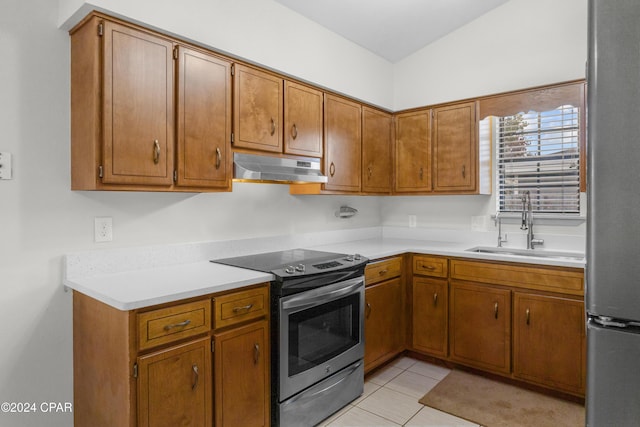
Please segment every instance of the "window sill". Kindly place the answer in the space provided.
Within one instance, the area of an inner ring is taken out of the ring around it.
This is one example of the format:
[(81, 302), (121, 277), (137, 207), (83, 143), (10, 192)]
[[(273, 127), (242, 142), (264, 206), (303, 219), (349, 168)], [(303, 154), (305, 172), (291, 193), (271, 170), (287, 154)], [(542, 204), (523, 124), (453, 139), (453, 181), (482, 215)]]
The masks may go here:
[[(580, 215), (545, 214), (538, 214), (534, 213), (533, 215), (534, 223), (544, 225), (560, 225), (564, 226), (571, 225), (580, 225), (586, 222), (586, 216)], [(503, 224), (520, 224), (522, 219), (522, 213), (502, 213), (498, 215), (501, 219)], [(491, 218), (495, 220), (496, 217), (495, 213)]]

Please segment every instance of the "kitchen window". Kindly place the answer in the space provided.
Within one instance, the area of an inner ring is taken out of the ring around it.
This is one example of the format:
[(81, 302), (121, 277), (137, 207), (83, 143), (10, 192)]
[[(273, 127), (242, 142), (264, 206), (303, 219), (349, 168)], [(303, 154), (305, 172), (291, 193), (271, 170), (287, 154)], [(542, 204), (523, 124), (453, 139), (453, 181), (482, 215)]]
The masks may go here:
[(485, 118), (480, 124), (480, 138), (491, 138), (495, 149), (496, 211), (500, 213), (522, 212), (522, 197), (528, 190), (534, 212), (540, 214), (558, 215), (566, 217), (580, 216), (580, 192), (585, 190), (584, 139), (584, 83), (580, 83), (526, 91), (489, 98), (480, 102), (481, 115)]

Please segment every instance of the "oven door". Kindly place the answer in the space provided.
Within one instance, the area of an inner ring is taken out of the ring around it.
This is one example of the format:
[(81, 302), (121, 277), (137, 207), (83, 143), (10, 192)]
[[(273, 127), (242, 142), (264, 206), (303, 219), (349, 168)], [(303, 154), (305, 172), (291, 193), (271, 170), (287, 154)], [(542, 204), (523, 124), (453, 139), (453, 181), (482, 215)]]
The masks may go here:
[(279, 398), (280, 402), (348, 366), (364, 357), (363, 320), (364, 298), (364, 275), (356, 278), (281, 298), (279, 303), (280, 357), (279, 381), (280, 389)]

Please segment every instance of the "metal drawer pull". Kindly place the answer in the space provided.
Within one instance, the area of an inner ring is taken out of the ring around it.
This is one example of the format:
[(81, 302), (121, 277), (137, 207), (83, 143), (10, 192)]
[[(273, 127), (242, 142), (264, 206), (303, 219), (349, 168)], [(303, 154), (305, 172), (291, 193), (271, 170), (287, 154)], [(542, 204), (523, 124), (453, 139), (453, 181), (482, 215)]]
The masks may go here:
[(158, 140), (157, 139), (153, 141), (155, 142), (154, 143), (153, 160), (154, 164), (158, 164), (159, 163), (160, 155), (160, 145)]
[(292, 127), (291, 134), (292, 138), (295, 140), (297, 138), (298, 134), (297, 127), (295, 123), (294, 123)]
[(434, 306), (437, 306), (438, 295), (439, 294), (435, 293), (434, 292), (433, 299)]
[(423, 178), (423, 168), (421, 167), (419, 171), (419, 179), (422, 180)]
[(260, 355), (260, 348), (258, 343), (255, 343), (254, 346), (254, 364), (258, 364)]
[(370, 303), (367, 302), (366, 305), (366, 318), (369, 318), (372, 309)]
[(462, 177), (465, 178), (466, 178), (466, 166), (464, 165), (462, 165)]
[(435, 268), (434, 266), (421, 264), (420, 267), (424, 269), (432, 271), (436, 269)]
[(495, 319), (498, 319), (498, 302), (495, 302), (494, 305), (494, 315)]
[(199, 372), (198, 368), (196, 364), (192, 365), (192, 370), (194, 374), (193, 377), (192, 386), (192, 390), (195, 390), (196, 386), (197, 387), (199, 379)]
[(368, 178), (371, 178), (372, 176), (372, 169), (369, 165), (368, 170)]
[(387, 269), (379, 271), (379, 275), (381, 276), (386, 274), (389, 271)]
[(237, 307), (233, 308), (233, 312), (236, 313), (240, 311), (246, 310), (250, 310), (253, 306), (253, 304), (250, 304), (245, 306), (239, 307)]
[(271, 119), (271, 128), (270, 135), (274, 135), (275, 131), (276, 128), (274, 119), (272, 117)]
[(219, 147), (217, 147), (216, 150), (216, 161), (215, 165), (216, 169), (219, 169), (221, 164), (221, 151)]
[(167, 331), (168, 331), (174, 328), (183, 327), (189, 325), (191, 322), (192, 321), (188, 319), (184, 321), (179, 323), (166, 325), (164, 326), (164, 330)]
[(526, 314), (526, 324), (529, 325), (530, 325), (530, 310), (528, 307), (525, 312)]

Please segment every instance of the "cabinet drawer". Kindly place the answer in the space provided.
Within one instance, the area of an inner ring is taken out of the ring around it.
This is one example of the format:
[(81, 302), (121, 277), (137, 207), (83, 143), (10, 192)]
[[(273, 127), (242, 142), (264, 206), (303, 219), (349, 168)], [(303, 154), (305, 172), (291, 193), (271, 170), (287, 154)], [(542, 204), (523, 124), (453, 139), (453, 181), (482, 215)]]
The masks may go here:
[(397, 277), (401, 275), (402, 261), (401, 257), (393, 258), (375, 262), (368, 264), (365, 270), (365, 281), (366, 285), (371, 285), (392, 278)]
[(138, 342), (140, 350), (146, 349), (203, 333), (211, 330), (210, 300), (204, 300), (168, 307), (138, 314)]
[(582, 269), (553, 267), (547, 267), (526, 265), (493, 263), (479, 261), (451, 260), (451, 277), (456, 279), (510, 286), (514, 287), (562, 293), (581, 296), (584, 292), (584, 273)]
[(446, 278), (448, 275), (448, 262), (447, 258), (419, 255), (413, 255), (413, 274)]
[(269, 299), (268, 286), (242, 291), (220, 296), (213, 299), (214, 305), (214, 328), (216, 329), (242, 322), (248, 320), (255, 319), (268, 315)]

